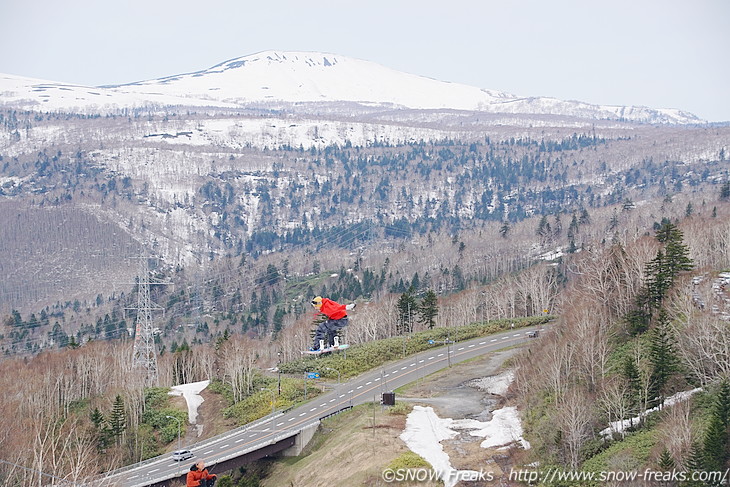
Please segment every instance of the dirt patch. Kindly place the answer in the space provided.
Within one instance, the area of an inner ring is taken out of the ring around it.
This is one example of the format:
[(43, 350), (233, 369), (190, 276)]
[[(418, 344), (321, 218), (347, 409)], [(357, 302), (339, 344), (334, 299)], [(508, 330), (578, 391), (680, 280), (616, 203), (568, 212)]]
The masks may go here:
[(492, 418), (490, 411), (498, 404), (499, 398), (481, 391), (471, 382), (477, 379), (498, 374), (502, 369), (504, 362), (515, 354), (519, 349), (510, 349), (483, 356), (478, 359), (456, 365), (433, 374), (405, 389), (395, 399), (433, 407), (439, 417), (447, 417), (455, 419), (462, 419), (466, 418), (487, 421)]
[(189, 425), (188, 432), (193, 442), (200, 441), (223, 433), (237, 427), (236, 423), (233, 420), (224, 418), (222, 413), (229, 405), (222, 395), (213, 393), (205, 389), (200, 394), (204, 400), (198, 409), (197, 425)]
[[(496, 382), (485, 378), (492, 378), (505, 372), (503, 363), (520, 350), (510, 349), (488, 355), (441, 371), (402, 391), (398, 400), (425, 406), (431, 406), (440, 418), (465, 419), (473, 419), (484, 422), (492, 420), (492, 411), (502, 406), (506, 401), (504, 397), (492, 394), (486, 390), (494, 388), (484, 386)], [(486, 475), (492, 475), (493, 481), (463, 481), (456, 483), (457, 487), (479, 487), (499, 485), (513, 485), (508, 482), (509, 470), (524, 453), (520, 448), (481, 448), (483, 438), (472, 436), (468, 430), (458, 430), (458, 435), (448, 440), (441, 441), (442, 448), (449, 457), (452, 467), (458, 470), (468, 470), (480, 472)]]

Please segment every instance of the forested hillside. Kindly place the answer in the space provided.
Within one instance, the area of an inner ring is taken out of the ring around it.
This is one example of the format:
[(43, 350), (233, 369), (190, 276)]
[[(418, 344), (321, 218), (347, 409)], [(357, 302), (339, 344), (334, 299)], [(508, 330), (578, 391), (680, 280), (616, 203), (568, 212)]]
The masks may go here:
[[(408, 288), (416, 277), (417, 287), (448, 293), (522, 269), (557, 249), (571, 253), (594, 241), (627, 237), (664, 216), (656, 207), (672, 200), (674, 214), (693, 214), (727, 183), (727, 127), (656, 126), (544, 116), (513, 118), (509, 127), (499, 117), (451, 112), (414, 111), (344, 115), (339, 111), (315, 118), (266, 110), (216, 113), (129, 111), (103, 117), (5, 110), (0, 116), (3, 143), (0, 152), (0, 202), (3, 238), (0, 247), (0, 265), (8, 279), (0, 283), (0, 310), (17, 324), (3, 335), (5, 350), (27, 352), (68, 342), (117, 336), (135, 318), (124, 311), (135, 300), (133, 288), (140, 253), (158, 257), (156, 272), (175, 285), (153, 289), (155, 301), (166, 307), (164, 345), (172, 346), (170, 331), (181, 331), (176, 342), (207, 339), (212, 327), (264, 335), (279, 329), (302, 312), (300, 297), (315, 291), (347, 299), (371, 299)], [(20, 326), (39, 321), (45, 326)]]
[[(654, 231), (627, 242), (613, 242), (584, 251), (569, 260), (569, 281), (560, 298), (562, 312), (554, 330), (520, 358), (516, 391), (528, 425), (535, 454), (544, 468), (581, 469), (599, 474), (610, 470), (674, 472), (669, 485), (719, 485), (719, 478), (691, 481), (691, 473), (723, 472), (729, 463), (727, 426), (730, 397), (728, 393), (730, 302), (730, 256), (728, 252), (730, 221), (726, 204), (708, 213), (683, 218), (677, 225), (668, 219), (654, 226)], [(644, 415), (645, 410), (663, 410), (662, 414)], [(688, 399), (695, 392), (699, 399)]]
[[(629, 208), (592, 215), (589, 227), (604, 230), (579, 249), (483, 282), (465, 278), (462, 289), (444, 289), (436, 303), (436, 327), (451, 327), (501, 318), (544, 315), (546, 309), (559, 317), (556, 324), (517, 359), (516, 399), (521, 403), (532, 450), (543, 466), (595, 469), (658, 467), (671, 460), (682, 471), (692, 468), (693, 451), (716, 451), (706, 438), (718, 383), (728, 370), (727, 322), (728, 310), (727, 282), (719, 281), (719, 271), (729, 269), (730, 205), (716, 195), (692, 215), (685, 215), (687, 201), (664, 201), (653, 210), (669, 216), (655, 220)], [(195, 336), (165, 328), (162, 336), (178, 340), (174, 349), (162, 347), (159, 362), (158, 389), (146, 387), (144, 375), (132, 365), (131, 340), (97, 341), (39, 354), (31, 359), (7, 358), (2, 362), (4, 387), (16, 393), (5, 396), (4, 405), (20, 414), (6, 416), (0, 445), (13, 462), (33, 468), (75, 480), (174, 448), (176, 423), (163, 417), (180, 414), (165, 398), (165, 387), (211, 378), (227, 402), (232, 425), (239, 411), (270, 408), (260, 388), (275, 386), (276, 377), (267, 377), (262, 369), (300, 356), (299, 351), (308, 345), (313, 316), (303, 311), (287, 313), (281, 328), (269, 331), (263, 340), (244, 337), (237, 331), (252, 314), (247, 311), (211, 315)], [(375, 291), (378, 297), (355, 308), (347, 336), (352, 345), (380, 338), (403, 336), (432, 326), (424, 309), (428, 293), (417, 291), (439, 282), (453, 282), (445, 273), (432, 277), (404, 271), (419, 247), (401, 242), (404, 248), (389, 255), (388, 269), (398, 267), (397, 289)], [(639, 420), (629, 429), (603, 435), (610, 422), (634, 417), (663, 398), (700, 386), (709, 391), (699, 403), (681, 402), (662, 416)], [(296, 274), (292, 267), (271, 262), (254, 286), (259, 296), (288, 291), (311, 295), (298, 279), (281, 277)], [(352, 268), (341, 273), (307, 273), (312, 289), (329, 289), (344, 294), (362, 288), (345, 286), (366, 272)], [(485, 236), (477, 233), (445, 243), (437, 255), (453, 253), (471, 276), (474, 249)], [(541, 217), (519, 232), (525, 238), (538, 239)], [(6, 467), (2, 474), (33, 481), (33, 473)], [(632, 441), (641, 441), (641, 449), (620, 454), (612, 450)], [(241, 274), (247, 263), (235, 258), (230, 274)], [(294, 400), (302, 399), (294, 384), (285, 386)], [(184, 337), (198, 336), (203, 343), (184, 342)], [(727, 437), (715, 435), (713, 441), (727, 441)], [(221, 276), (226, 269), (219, 267), (213, 274)]]

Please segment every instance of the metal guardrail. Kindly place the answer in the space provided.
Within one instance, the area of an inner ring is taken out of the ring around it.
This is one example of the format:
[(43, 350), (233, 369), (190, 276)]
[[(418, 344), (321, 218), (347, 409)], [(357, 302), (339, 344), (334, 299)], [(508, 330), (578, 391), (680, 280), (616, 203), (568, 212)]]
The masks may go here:
[[(219, 441), (246, 431), (260, 425), (265, 424), (281, 416), (292, 408), (288, 408), (283, 410), (279, 410), (255, 421), (215, 436), (190, 446), (190, 450), (203, 448), (212, 443)], [(98, 481), (103, 482), (123, 474), (128, 471), (137, 469), (163, 460), (171, 455), (171, 453), (166, 453), (140, 462), (128, 465), (105, 473), (103, 477), (99, 478)]]
[[(319, 425), (321, 420), (353, 408), (350, 404), (335, 411), (315, 420), (310, 421), (294, 428), (285, 429), (265, 442), (259, 443), (242, 450), (236, 451), (220, 457), (213, 457), (213, 462), (205, 462), (213, 465), (227, 461), (247, 454), (262, 448), (266, 446), (274, 444), (298, 434), (308, 428)], [(251, 429), (255, 427), (266, 423), (283, 415), (284, 411), (288, 411), (294, 408), (288, 408), (288, 410), (278, 411), (256, 421), (214, 437), (194, 446), (195, 449), (200, 449), (209, 444), (220, 441)], [(143, 487), (177, 477), (177, 474), (173, 475), (167, 474), (154, 477), (147, 477), (139, 483), (135, 484), (129, 487)], [(149, 460), (120, 469), (113, 472), (114, 476), (153, 462)], [(149, 459), (152, 460), (160, 460), (169, 454)], [(111, 478), (105, 478), (104, 480), (111, 481)]]
[[(212, 462), (205, 462), (210, 464), (212, 469), (216, 464), (224, 462), (247, 454), (296, 435), (306, 428), (317, 425), (321, 422), (318, 419), (298, 427), (285, 430), (266, 441), (249, 447), (242, 450), (236, 451), (220, 457), (214, 457)], [(180, 475), (174, 474), (166, 474), (155, 477), (146, 477), (144, 480), (140, 479), (140, 483), (133, 484), (129, 487), (143, 487), (160, 482), (178, 477)]]

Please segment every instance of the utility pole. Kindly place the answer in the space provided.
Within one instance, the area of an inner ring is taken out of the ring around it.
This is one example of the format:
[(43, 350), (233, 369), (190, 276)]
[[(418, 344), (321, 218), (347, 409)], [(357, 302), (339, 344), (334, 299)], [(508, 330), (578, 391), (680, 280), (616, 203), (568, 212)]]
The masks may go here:
[(278, 394), (280, 397), (281, 393), (281, 372), (280, 368), (281, 364), (281, 358), (282, 352), (278, 350), (277, 354), (278, 358), (277, 363), (278, 383)]
[(152, 317), (152, 311), (164, 311), (164, 308), (153, 302), (150, 297), (150, 285), (171, 284), (166, 282), (153, 281), (149, 274), (149, 264), (146, 255), (140, 258), (140, 267), (137, 285), (138, 289), (137, 307), (131, 308), (137, 310), (136, 316), (135, 335), (133, 351), (133, 364), (142, 368), (146, 371), (146, 385), (153, 385), (157, 383), (157, 354), (154, 339), (154, 331)]

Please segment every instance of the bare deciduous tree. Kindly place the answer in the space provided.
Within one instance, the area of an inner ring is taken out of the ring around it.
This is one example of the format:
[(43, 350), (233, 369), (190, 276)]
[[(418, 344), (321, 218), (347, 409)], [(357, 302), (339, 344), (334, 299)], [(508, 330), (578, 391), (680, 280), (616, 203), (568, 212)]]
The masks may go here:
[[(623, 378), (616, 376), (603, 383), (599, 399), (599, 403), (602, 409), (605, 413), (609, 424), (618, 421), (623, 421), (629, 418), (632, 410), (631, 405), (631, 401), (629, 396), (630, 392), (626, 382)], [(625, 429), (621, 427), (621, 436), (625, 437)]]
[(221, 374), (223, 381), (231, 387), (234, 402), (240, 401), (252, 392), (253, 381), (255, 370), (255, 364), (257, 352), (255, 343), (249, 339), (241, 337), (234, 337), (223, 343), (219, 351), (221, 359), (219, 363), (221, 370)]
[(718, 377), (730, 375), (730, 324), (719, 319), (715, 316), (702, 313), (694, 313), (685, 317), (684, 326), (679, 330), (677, 343), (679, 353), (684, 363), (689, 369), (694, 377), (704, 386)]
[(587, 440), (592, 437), (592, 432), (591, 425), (593, 420), (592, 411), (592, 401), (585, 391), (580, 390), (576, 387), (572, 387), (566, 394), (560, 397), (557, 405), (559, 421), (566, 453), (567, 461), (571, 468), (576, 469), (580, 466), (581, 460), (581, 450)]
[(665, 409), (665, 415), (660, 427), (660, 443), (665, 446), (674, 460), (677, 469), (680, 470), (688, 469), (689, 466), (683, 463), (688, 457), (693, 441), (699, 436), (695, 429), (692, 419), (692, 411), (690, 401), (678, 401), (670, 407)]

